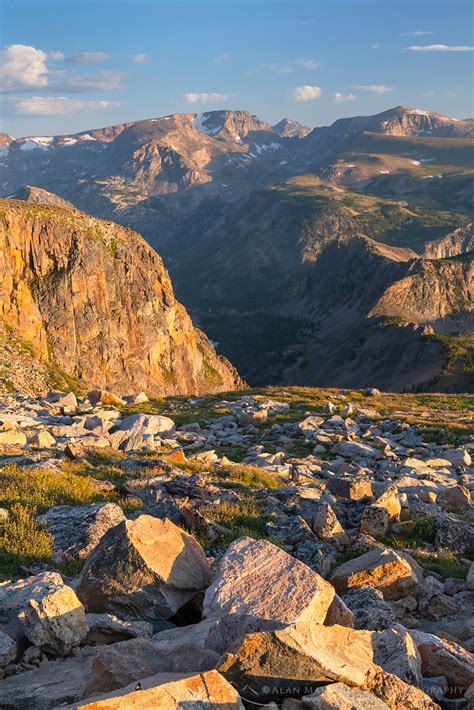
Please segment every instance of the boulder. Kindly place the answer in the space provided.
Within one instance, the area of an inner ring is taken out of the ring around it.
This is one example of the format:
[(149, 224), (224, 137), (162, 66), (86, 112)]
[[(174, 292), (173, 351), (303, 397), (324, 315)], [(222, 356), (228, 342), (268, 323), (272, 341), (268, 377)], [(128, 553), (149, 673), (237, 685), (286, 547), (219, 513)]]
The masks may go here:
[(311, 695), (302, 696), (304, 710), (389, 710), (389, 706), (371, 693), (351, 687), (343, 683), (334, 683), (316, 689)]
[(58, 563), (75, 559), (83, 559), (89, 555), (109, 529), (115, 526), (125, 519), (122, 509), (116, 503), (95, 503), (90, 505), (80, 506), (56, 506), (51, 508), (43, 515), (38, 518), (38, 522), (46, 527), (53, 539), (54, 561)]
[(307, 694), (321, 684), (340, 681), (355, 686), (361, 686), (372, 664), (371, 632), (357, 631), (341, 626), (326, 626), (317, 624), (299, 623), (277, 630), (251, 634), (231, 646), (221, 660), (218, 670), (247, 698), (262, 703), (283, 697), (287, 694), (298, 695)]
[(5, 620), (4, 630), (15, 640), (25, 637), (29, 642), (53, 655), (65, 655), (82, 642), (87, 635), (88, 627), (84, 609), (73, 589), (64, 584), (61, 576), (54, 572), (46, 572), (39, 575), (14, 582), (0, 583), (0, 608), (2, 612), (2, 621)]
[(27, 442), (27, 438), (24, 432), (16, 431), (13, 430), (9, 431), (0, 431), (0, 446), (17, 446), (22, 447), (26, 446)]
[(373, 633), (372, 638), (372, 645), (374, 656), (374, 663), (382, 667), (384, 670), (397, 676), (407, 683), (417, 686), (421, 686), (422, 681), (421, 668), (421, 659), (416, 647), (408, 631), (402, 626), (398, 624), (391, 628)]
[(373, 493), (371, 481), (367, 478), (361, 476), (357, 477), (353, 476), (354, 477), (333, 477), (329, 479), (327, 486), (328, 489), (334, 496), (346, 498), (352, 500), (358, 500), (365, 497), (371, 497)]
[(13, 639), (6, 634), (0, 631), (0, 670), (6, 666), (16, 658), (17, 652), (17, 645)]
[(380, 590), (386, 599), (397, 599), (405, 597), (417, 592), (422, 576), (421, 569), (413, 559), (406, 554), (398, 552), (389, 548), (380, 547), (353, 559), (337, 567), (332, 574), (330, 579), (337, 592), (342, 594), (353, 588), (369, 586)]
[(461, 687), (465, 690), (474, 682), (474, 655), (457, 644), (440, 638), (435, 635), (416, 630), (410, 630), (410, 634), (421, 657), (421, 671), (424, 676), (432, 677), (441, 675), (446, 677), (449, 685)]
[(312, 529), (320, 539), (324, 541), (343, 542), (347, 542), (347, 536), (336, 515), (331, 505), (327, 502), (322, 502), (318, 507), (318, 509), (312, 523)]
[(354, 587), (344, 595), (343, 600), (354, 615), (354, 627), (357, 629), (382, 630), (390, 627), (397, 623), (397, 619), (390, 605), (383, 600), (383, 595), (378, 589), (374, 589), (370, 587)]
[[(114, 394), (106, 390), (97, 389), (90, 391), (87, 395), (87, 397), (91, 403), (94, 406), (100, 403), (105, 404), (116, 406), (121, 406), (126, 404), (125, 400)], [(140, 401), (148, 401), (147, 399)]]
[(460, 485), (456, 485), (445, 489), (438, 494), (436, 502), (443, 506), (452, 507), (462, 509), (469, 509), (472, 505), (472, 499), (470, 490), (464, 486)]
[(66, 660), (50, 661), (42, 664), (37, 668), (9, 676), (0, 682), (0, 709), (5, 710), (49, 710), (78, 701), (82, 696), (90, 669), (95, 650), (86, 654)]
[(373, 505), (369, 505), (364, 508), (361, 520), (360, 532), (375, 537), (384, 536), (389, 528), (390, 516), (386, 508)]
[(300, 621), (306, 621), (312, 623), (323, 623), (334, 596), (334, 588), (319, 575), (304, 564), (268, 541), (243, 537), (231, 543), (222, 559), (215, 579), (206, 592), (203, 605), (203, 616), (234, 614), (245, 614), (253, 617), (268, 628), (275, 628), (275, 624), (288, 624)]
[(56, 439), (47, 431), (39, 431), (29, 438), (28, 443), (31, 446), (35, 448), (50, 448), (56, 445)]
[(411, 685), (406, 683), (397, 676), (386, 671), (376, 664), (373, 664), (366, 676), (363, 688), (370, 691), (374, 695), (387, 704), (390, 710), (440, 710), (439, 705), (432, 700), (427, 694)]
[(77, 586), (77, 592), (88, 611), (116, 613), (120, 617), (148, 620), (168, 619), (210, 583), (210, 567), (199, 544), (189, 535), (168, 520), (162, 520), (141, 514), (136, 520), (124, 520), (118, 525), (108, 530), (87, 560)]
[(100, 649), (92, 662), (90, 675), (83, 693), (83, 698), (110, 692), (119, 688), (123, 688), (131, 683), (167, 670), (160, 667), (160, 660), (152, 643), (144, 638), (136, 638), (112, 644)]
[(376, 499), (372, 505), (378, 507), (384, 508), (388, 512), (390, 521), (397, 521), (400, 519), (401, 509), (401, 505), (396, 485), (390, 484)]
[(268, 410), (262, 409), (264, 410), (251, 411), (247, 411), (243, 412), (239, 418), (239, 426), (244, 428), (250, 426), (260, 427), (267, 422), (268, 418)]
[(381, 455), (381, 451), (366, 444), (344, 440), (337, 443), (334, 447), (334, 452), (339, 455), (347, 458), (356, 459), (373, 459), (378, 457)]
[(453, 466), (458, 467), (467, 467), (471, 466), (472, 462), (472, 458), (469, 452), (465, 449), (461, 448), (455, 449), (447, 449), (443, 451), (443, 457), (449, 461), (450, 461)]
[(137, 683), (133, 683), (117, 692), (83, 701), (72, 706), (74, 708), (89, 708), (89, 710), (125, 710), (129, 709), (140, 710), (149, 710), (154, 707), (158, 710), (201, 710), (205, 708), (215, 708), (221, 710), (245, 710), (237, 692), (217, 671), (212, 670), (205, 673), (184, 675), (180, 674), (158, 674), (141, 680), (137, 689)]
[(110, 436), (111, 445), (125, 451), (140, 450), (145, 445), (149, 437), (158, 436), (162, 438), (166, 438), (170, 437), (175, 433), (176, 429), (174, 422), (168, 417), (157, 415), (132, 414), (120, 422), (116, 429)]
[(143, 621), (126, 621), (107, 613), (101, 614), (87, 613), (86, 618), (89, 627), (89, 631), (84, 643), (92, 646), (97, 645), (110, 644), (138, 637), (151, 638), (153, 631), (153, 627), (150, 623)]

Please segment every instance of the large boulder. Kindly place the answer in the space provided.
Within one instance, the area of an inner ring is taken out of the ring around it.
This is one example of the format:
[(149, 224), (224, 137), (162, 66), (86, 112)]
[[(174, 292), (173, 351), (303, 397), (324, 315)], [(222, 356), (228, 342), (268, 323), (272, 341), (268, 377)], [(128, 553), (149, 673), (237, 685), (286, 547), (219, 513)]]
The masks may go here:
[(211, 578), (209, 565), (200, 545), (190, 536), (167, 519), (163, 520), (142, 514), (135, 520), (125, 520), (108, 531), (88, 558), (77, 587), (77, 594), (89, 611), (114, 613), (121, 617), (153, 621), (169, 618), (209, 584)]
[(86, 637), (88, 628), (84, 609), (73, 589), (64, 584), (61, 576), (54, 572), (47, 572), (15, 582), (0, 584), (0, 603), (2, 627), (15, 641), (25, 638), (32, 644), (53, 655), (66, 655)]
[(330, 682), (342, 682), (352, 686), (361, 686), (372, 664), (371, 632), (357, 631), (341, 626), (326, 626), (318, 624), (298, 623), (279, 630), (255, 633), (232, 645), (223, 657), (219, 666), (220, 671), (246, 698), (256, 702), (266, 702), (280, 699), (290, 693), (296, 696), (309, 693), (319, 685)]
[(89, 708), (89, 710), (98, 710), (102, 708), (106, 710), (149, 710), (153, 708), (157, 710), (199, 710), (215, 708), (221, 710), (245, 710), (236, 690), (217, 672), (213, 670), (205, 673), (184, 675), (180, 674), (158, 674), (141, 680), (139, 684), (133, 683), (119, 691), (86, 700), (72, 706), (74, 708)]
[(333, 683), (316, 689), (313, 693), (302, 698), (305, 710), (389, 710), (389, 706), (369, 692), (352, 687), (342, 683)]
[(319, 575), (304, 564), (268, 541), (242, 537), (235, 541), (230, 545), (221, 561), (215, 580), (206, 592), (203, 607), (203, 616), (235, 614), (243, 614), (259, 620), (261, 628), (274, 628), (279, 624), (289, 624), (299, 621), (306, 621), (310, 623), (323, 623), (334, 596), (334, 588)]
[(51, 508), (44, 514), (38, 518), (38, 522), (46, 527), (53, 539), (54, 561), (58, 563), (75, 559), (85, 559), (96, 546), (107, 531), (125, 519), (122, 509), (116, 503), (95, 503), (90, 505), (78, 506), (56, 506)]
[(454, 642), (441, 639), (432, 634), (412, 629), (410, 633), (421, 658), (421, 670), (423, 675), (428, 677), (445, 676), (450, 686), (461, 687), (465, 690), (474, 682), (474, 655)]
[(353, 588), (368, 586), (380, 590), (386, 599), (396, 599), (410, 595), (418, 591), (419, 585), (422, 578), (421, 570), (415, 561), (405, 553), (400, 553), (390, 548), (378, 547), (373, 550), (351, 560), (337, 567), (331, 575), (331, 581), (338, 593), (343, 593)]

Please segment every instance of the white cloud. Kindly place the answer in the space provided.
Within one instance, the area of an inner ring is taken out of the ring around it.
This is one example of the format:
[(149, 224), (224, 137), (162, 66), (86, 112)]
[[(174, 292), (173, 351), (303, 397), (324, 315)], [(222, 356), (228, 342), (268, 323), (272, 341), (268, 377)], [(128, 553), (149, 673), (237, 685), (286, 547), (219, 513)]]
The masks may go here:
[(417, 31), (402, 33), (402, 36), (419, 36), (430, 35), (434, 33), (430, 31), (419, 30), (415, 30)]
[(104, 61), (109, 58), (109, 55), (103, 52), (85, 52), (70, 56), (66, 60), (67, 62), (73, 64), (82, 64), (95, 63)]
[(314, 100), (320, 98), (322, 91), (319, 87), (315, 86), (307, 85), (303, 85), (305, 86), (296, 87), (292, 92), (293, 97), (296, 102), (305, 102)]
[(13, 100), (13, 105), (17, 115), (54, 116), (73, 114), (85, 111), (91, 111), (107, 109), (113, 107), (120, 105), (119, 104), (107, 101), (100, 101), (80, 100), (62, 96), (54, 97), (48, 97), (34, 96), (29, 98), (21, 98)]
[(211, 59), (211, 63), (215, 65), (219, 65), (224, 63), (228, 61), (229, 59), (229, 54), (225, 53), (216, 56)]
[(139, 54), (131, 55), (129, 58), (131, 62), (138, 64), (143, 64), (148, 63), (148, 58), (146, 54), (144, 53), (137, 53)]
[(376, 49), (380, 48), (381, 45), (377, 43), (373, 44), (371, 46), (372, 49)]
[(382, 84), (383, 85), (377, 85), (373, 84), (371, 85), (354, 85), (353, 88), (359, 90), (366, 91), (378, 94), (384, 94), (391, 91), (392, 87), (387, 86)]
[(406, 48), (410, 51), (421, 52), (470, 52), (474, 51), (474, 46), (456, 45), (435, 44), (433, 45), (427, 45), (423, 46), (413, 45)]
[(352, 102), (356, 100), (356, 96), (353, 94), (345, 94), (338, 92), (337, 91), (334, 95), (334, 100), (337, 102), (342, 102), (346, 101), (348, 102)]
[(107, 91), (116, 90), (120, 88), (124, 73), (110, 70), (104, 70), (95, 75), (89, 76), (77, 76), (71, 77), (53, 88), (59, 91), (64, 91), (76, 93), (91, 91)]
[(214, 92), (208, 93), (204, 92), (200, 93), (195, 93), (191, 92), (184, 95), (187, 102), (191, 104), (202, 103), (217, 103), (228, 99), (228, 95), (220, 93)]
[(295, 62), (295, 64), (304, 68), (305, 69), (310, 70), (314, 70), (318, 69), (319, 65), (319, 63), (311, 59), (300, 59)]
[(0, 52), (0, 89), (4, 91), (13, 91), (28, 88), (44, 88), (48, 86), (48, 77), (51, 73), (46, 64), (47, 59), (55, 61), (63, 58), (63, 54), (59, 52), (48, 53), (29, 45), (16, 44), (4, 47)]

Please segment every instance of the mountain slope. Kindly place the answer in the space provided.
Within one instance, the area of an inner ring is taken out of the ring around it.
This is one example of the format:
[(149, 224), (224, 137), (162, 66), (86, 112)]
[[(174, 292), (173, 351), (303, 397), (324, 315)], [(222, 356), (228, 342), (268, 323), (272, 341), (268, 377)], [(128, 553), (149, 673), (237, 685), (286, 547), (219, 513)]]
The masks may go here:
[(225, 359), (219, 357), (205, 335), (194, 327), (184, 307), (175, 300), (170, 280), (160, 258), (139, 235), (115, 224), (92, 218), (79, 212), (3, 199), (0, 203), (0, 320), (5, 331), (31, 347), (40, 362), (49, 363), (90, 386), (110, 387), (121, 392), (144, 389), (151, 395), (197, 393), (232, 389), (240, 382), (236, 372)]

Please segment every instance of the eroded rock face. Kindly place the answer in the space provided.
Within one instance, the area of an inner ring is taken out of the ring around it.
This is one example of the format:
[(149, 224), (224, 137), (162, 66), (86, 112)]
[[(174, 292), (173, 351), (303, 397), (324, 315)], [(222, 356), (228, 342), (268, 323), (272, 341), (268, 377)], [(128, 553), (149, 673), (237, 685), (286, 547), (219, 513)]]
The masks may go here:
[(93, 218), (77, 211), (4, 200), (2, 204), (2, 218), (0, 222), (0, 248), (3, 258), (0, 264), (1, 295), (0, 300), (0, 321), (7, 322), (15, 335), (33, 346), (39, 358), (48, 362), (51, 356), (64, 371), (90, 385), (122, 391), (144, 390), (151, 395), (180, 394), (234, 389), (239, 382), (236, 372), (226, 360), (218, 356), (206, 336), (194, 327), (184, 307), (175, 300), (169, 276), (160, 258), (138, 234), (117, 225)]
[(245, 614), (260, 620), (268, 623), (268, 628), (275, 628), (274, 624), (287, 624), (302, 621), (314, 623), (323, 623), (334, 596), (334, 588), (315, 572), (308, 567), (268, 541), (242, 537), (231, 544), (221, 561), (217, 577), (206, 592), (203, 607), (204, 616), (221, 615), (230, 613)]
[(167, 519), (162, 520), (146, 515), (142, 515), (135, 520), (126, 520), (108, 531), (88, 559), (78, 584), (77, 592), (88, 611), (116, 613), (120, 617), (148, 620), (167, 619), (172, 616), (197, 593), (205, 588), (210, 582), (210, 569), (201, 547), (194, 539)]
[(312, 684), (316, 686), (325, 682), (341, 682), (357, 686), (362, 685), (372, 663), (372, 650), (370, 640), (370, 632), (358, 631), (337, 625), (329, 627), (323, 625), (299, 623), (280, 630), (250, 634), (230, 648), (224, 656), (218, 670), (252, 700), (264, 702), (278, 698), (293, 689), (300, 687), (302, 692)]

